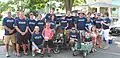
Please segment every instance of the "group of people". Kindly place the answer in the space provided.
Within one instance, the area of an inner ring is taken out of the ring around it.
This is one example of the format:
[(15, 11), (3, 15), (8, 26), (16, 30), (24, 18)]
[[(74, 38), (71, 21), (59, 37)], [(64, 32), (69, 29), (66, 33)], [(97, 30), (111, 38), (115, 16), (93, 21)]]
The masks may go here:
[[(11, 15), (11, 12), (7, 12), (8, 16), (3, 19), (3, 24), (5, 32), (5, 34), (4, 39), (6, 56), (8, 57), (10, 56), (8, 51), (9, 47), (9, 43), (11, 40), (13, 50), (13, 54), (19, 57), (20, 56), (20, 46), (21, 48), (22, 46), (24, 55), (28, 55), (26, 50), (32, 50), (32, 56), (35, 56), (36, 52), (41, 52), (41, 56), (44, 57), (45, 51), (47, 48), (48, 52), (48, 57), (52, 56), (51, 55), (51, 51), (53, 47), (53, 38), (57, 28), (62, 29), (63, 29), (67, 30), (65, 36), (66, 34), (66, 39), (69, 39), (70, 44), (71, 43), (75, 41), (74, 40), (75, 35), (79, 35), (83, 42), (85, 41), (86, 32), (90, 33), (91, 34), (92, 42), (95, 48), (97, 47), (102, 48), (101, 44), (103, 36), (105, 38), (106, 42), (106, 47), (105, 45), (104, 49), (108, 49), (109, 47), (109, 42), (108, 44), (109, 38), (109, 28), (111, 21), (109, 18), (109, 15), (106, 11), (103, 15), (104, 18), (103, 19), (101, 13), (94, 13), (94, 17), (91, 17), (92, 12), (89, 12), (86, 14), (82, 12), (78, 12), (76, 11), (74, 16), (72, 16), (70, 11), (67, 11), (66, 15), (60, 18), (56, 18), (58, 17), (54, 14), (54, 9), (53, 9), (49, 12), (51, 13), (46, 14), (45, 18), (42, 19), (42, 15), (40, 14), (37, 15), (37, 22), (34, 18), (34, 14), (31, 12), (29, 15), (29, 19), (27, 19), (22, 11), (17, 11), (16, 16), (14, 19)], [(75, 29), (79, 31), (79, 34), (75, 34), (71, 33), (70, 32), (71, 29)], [(71, 37), (70, 40), (69, 37), (70, 37)], [(103, 35), (102, 33), (103, 30)], [(42, 48), (42, 52), (41, 50)], [(56, 26), (57, 25), (59, 26)]]

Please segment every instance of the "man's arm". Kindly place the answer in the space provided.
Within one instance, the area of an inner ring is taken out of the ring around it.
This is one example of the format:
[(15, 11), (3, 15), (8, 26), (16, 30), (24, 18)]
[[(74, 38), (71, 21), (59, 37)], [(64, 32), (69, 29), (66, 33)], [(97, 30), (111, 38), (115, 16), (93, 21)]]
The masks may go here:
[(19, 26), (15, 26), (15, 28), (19, 33), (23, 33), (22, 32), (18, 27)]
[(11, 29), (6, 26), (4, 26), (4, 29), (8, 31), (11, 31)]
[(25, 32), (26, 34), (28, 32), (29, 28), (27, 25)]
[(110, 26), (110, 23), (103, 23), (104, 25), (109, 26)]

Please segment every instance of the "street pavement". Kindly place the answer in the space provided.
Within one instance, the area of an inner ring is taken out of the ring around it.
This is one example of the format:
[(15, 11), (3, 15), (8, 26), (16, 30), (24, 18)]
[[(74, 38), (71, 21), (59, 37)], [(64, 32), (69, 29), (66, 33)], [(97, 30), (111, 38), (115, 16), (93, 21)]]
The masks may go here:
[[(120, 38), (119, 40), (120, 37), (115, 37), (117, 38), (114, 38), (113, 44), (111, 44), (109, 49), (108, 50), (98, 49), (97, 48), (97, 52), (88, 54), (87, 57), (88, 58), (120, 58)], [(59, 54), (52, 54), (52, 57), (43, 57), (46, 58), (83, 58), (82, 55), (74, 56), (72, 55), (72, 51), (68, 50), (61, 50), (63, 51)], [(5, 55), (4, 50), (4, 46), (0, 46), (0, 58), (6, 58)], [(18, 57), (21, 58), (41, 58), (39, 54), (37, 55), (35, 56), (37, 57), (32, 57), (30, 51), (28, 56), (24, 56), (22, 53), (22, 57)], [(8, 58), (19, 58), (13, 55), (12, 54), (10, 50), (10, 57)], [(104, 47), (104, 44), (103, 45)]]

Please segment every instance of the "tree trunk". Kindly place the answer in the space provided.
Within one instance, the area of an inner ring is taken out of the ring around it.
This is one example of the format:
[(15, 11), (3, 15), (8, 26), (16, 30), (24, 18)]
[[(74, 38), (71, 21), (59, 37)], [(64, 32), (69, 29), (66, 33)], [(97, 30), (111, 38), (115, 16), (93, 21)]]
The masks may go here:
[(63, 0), (65, 1), (65, 5), (66, 11), (71, 11), (72, 9), (72, 5), (73, 7), (74, 0)]

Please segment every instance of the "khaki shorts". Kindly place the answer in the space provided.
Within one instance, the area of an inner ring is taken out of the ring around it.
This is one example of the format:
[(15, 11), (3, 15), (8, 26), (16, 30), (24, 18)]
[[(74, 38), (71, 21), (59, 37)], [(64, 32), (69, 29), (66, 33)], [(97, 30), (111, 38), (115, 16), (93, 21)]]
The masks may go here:
[(4, 38), (4, 42), (5, 44), (9, 44), (10, 40), (12, 44), (13, 43), (16, 43), (16, 38), (15, 34), (11, 34), (13, 35), (5, 35)]

